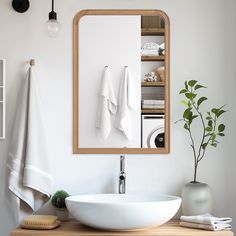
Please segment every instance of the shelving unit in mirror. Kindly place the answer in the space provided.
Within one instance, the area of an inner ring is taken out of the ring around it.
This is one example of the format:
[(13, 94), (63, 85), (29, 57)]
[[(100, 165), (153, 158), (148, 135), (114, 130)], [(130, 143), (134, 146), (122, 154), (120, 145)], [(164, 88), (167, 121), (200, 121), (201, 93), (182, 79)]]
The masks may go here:
[(3, 139), (5, 139), (5, 109), (6, 103), (5, 99), (6, 99), (5, 93), (6, 89), (5, 80), (5, 59), (0, 59), (0, 140)]
[[(160, 66), (165, 67), (165, 56), (163, 52), (160, 47), (160, 43), (164, 45), (165, 39), (165, 22), (161, 16), (150, 16), (142, 15), (141, 18), (141, 24), (142, 52), (141, 61), (147, 63), (142, 63), (141, 68), (143, 73), (145, 77), (141, 83), (142, 101), (146, 100), (146, 99), (154, 101), (161, 100), (165, 101), (164, 93), (165, 87), (165, 83), (159, 75), (157, 70)], [(154, 106), (148, 109), (142, 105), (141, 114), (156, 114), (165, 113), (165, 107)], [(156, 86), (157, 90), (154, 90)], [(149, 89), (143, 89), (145, 88), (151, 88)], [(145, 53), (145, 55), (142, 54)]]

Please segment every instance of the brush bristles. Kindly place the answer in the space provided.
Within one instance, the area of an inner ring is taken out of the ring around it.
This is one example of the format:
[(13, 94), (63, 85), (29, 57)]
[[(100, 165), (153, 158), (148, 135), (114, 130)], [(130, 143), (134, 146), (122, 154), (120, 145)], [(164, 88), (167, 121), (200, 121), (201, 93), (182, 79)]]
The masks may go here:
[(30, 215), (32, 216), (27, 216), (23, 221), (22, 223), (25, 225), (29, 225), (46, 226), (50, 226), (54, 224), (56, 222), (57, 218), (56, 216), (48, 215)]

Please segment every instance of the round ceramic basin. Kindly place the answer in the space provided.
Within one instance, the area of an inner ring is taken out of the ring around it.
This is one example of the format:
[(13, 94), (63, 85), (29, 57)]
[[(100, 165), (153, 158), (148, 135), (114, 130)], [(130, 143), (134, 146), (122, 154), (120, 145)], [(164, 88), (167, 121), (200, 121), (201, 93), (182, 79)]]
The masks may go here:
[(77, 195), (66, 198), (66, 205), (71, 215), (81, 223), (94, 228), (109, 230), (137, 230), (162, 225), (171, 219), (177, 212), (181, 204), (181, 198), (175, 196), (161, 195), (141, 195), (119, 194), (93, 194), (89, 195)]

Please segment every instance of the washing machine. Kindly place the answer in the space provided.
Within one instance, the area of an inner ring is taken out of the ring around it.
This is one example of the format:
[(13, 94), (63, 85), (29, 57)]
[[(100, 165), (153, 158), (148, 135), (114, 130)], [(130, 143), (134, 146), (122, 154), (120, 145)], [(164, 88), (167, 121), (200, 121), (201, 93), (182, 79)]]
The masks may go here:
[(164, 124), (165, 126), (165, 116), (163, 115), (151, 115), (149, 114), (145, 115), (146, 114), (142, 115), (142, 147), (145, 148), (161, 148), (165, 146), (165, 129)]

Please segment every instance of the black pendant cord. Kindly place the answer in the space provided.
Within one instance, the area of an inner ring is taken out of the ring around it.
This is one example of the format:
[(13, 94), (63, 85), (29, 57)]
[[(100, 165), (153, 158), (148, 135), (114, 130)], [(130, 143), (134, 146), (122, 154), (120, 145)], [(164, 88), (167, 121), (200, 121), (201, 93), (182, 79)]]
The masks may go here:
[(54, 12), (54, 0), (52, 0), (52, 12)]

